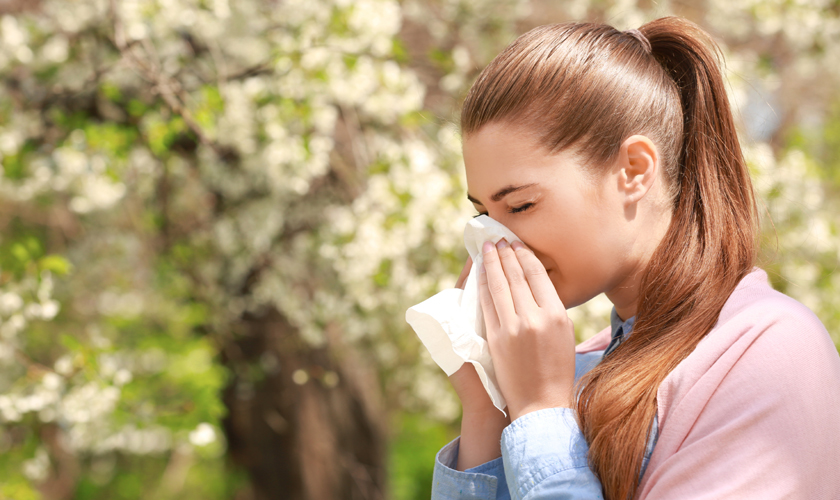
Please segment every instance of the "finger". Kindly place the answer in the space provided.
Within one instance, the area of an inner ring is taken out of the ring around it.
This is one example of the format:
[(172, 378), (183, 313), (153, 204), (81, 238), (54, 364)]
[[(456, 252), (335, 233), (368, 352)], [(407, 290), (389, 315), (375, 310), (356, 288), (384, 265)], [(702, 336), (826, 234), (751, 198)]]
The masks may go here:
[(496, 245), (504, 273), (507, 279), (513, 303), (514, 309), (518, 314), (522, 314), (529, 310), (536, 309), (537, 304), (533, 296), (521, 265), (514, 251), (505, 239), (501, 239)]
[(471, 257), (468, 256), (464, 266), (456, 282), (455, 288), (463, 289), (467, 278), (471, 269), (473, 263)]
[(478, 284), (479, 292), (479, 301), (481, 306), (489, 340), (490, 331), (497, 331), (500, 325), (499, 320), (492, 297), (489, 290), (487, 276), (483, 263), (479, 270)]
[(522, 268), (524, 274), (537, 305), (542, 308), (559, 306), (564, 307), (543, 265), (529, 249), (522, 243), (517, 241), (512, 244), (512, 248)]
[(516, 319), (516, 315), (507, 279), (504, 273), (496, 247), (489, 241), (484, 243), (483, 248), (483, 256), (487, 282), (488, 290), (494, 304), (498, 319), (501, 324), (510, 325), (515, 324)]

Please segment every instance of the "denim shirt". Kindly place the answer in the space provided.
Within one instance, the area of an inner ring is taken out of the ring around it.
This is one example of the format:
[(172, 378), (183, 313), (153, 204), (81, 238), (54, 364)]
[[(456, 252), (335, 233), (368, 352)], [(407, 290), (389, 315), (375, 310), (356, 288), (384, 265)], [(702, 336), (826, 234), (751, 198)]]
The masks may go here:
[[(504, 429), (501, 438), (502, 457), (463, 471), (456, 471), (460, 437), (443, 447), (437, 454), (433, 480), (432, 500), (477, 499), (527, 499), (532, 500), (541, 499), (562, 500), (603, 498), (601, 485), (588, 463), (588, 446), (576, 420), (575, 410), (568, 408), (549, 408), (529, 413), (515, 420)], [(599, 363), (603, 357), (617, 347), (631, 332), (635, 317), (622, 322), (614, 308), (611, 315), (612, 340), (607, 350), (575, 355), (575, 381)], [(657, 439), (658, 424), (655, 416), (642, 467), (643, 475)]]

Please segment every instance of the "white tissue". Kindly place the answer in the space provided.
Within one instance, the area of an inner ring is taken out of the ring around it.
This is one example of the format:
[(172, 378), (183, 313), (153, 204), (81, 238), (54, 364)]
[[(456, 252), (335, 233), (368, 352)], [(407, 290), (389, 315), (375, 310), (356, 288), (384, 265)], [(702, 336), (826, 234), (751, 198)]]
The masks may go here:
[(482, 246), (485, 241), (497, 242), (504, 237), (509, 242), (522, 241), (503, 225), (487, 216), (483, 215), (470, 220), (465, 227), (464, 236), (465, 245), (473, 261), (470, 271), (463, 290), (455, 288), (445, 290), (407, 310), (406, 319), (430, 353), (434, 361), (450, 376), (466, 362), (473, 364), (483, 385), (495, 407), (505, 413), (506, 402), (498, 387), (493, 364), (486, 339), (486, 331), (478, 294), (478, 271), (483, 262)]

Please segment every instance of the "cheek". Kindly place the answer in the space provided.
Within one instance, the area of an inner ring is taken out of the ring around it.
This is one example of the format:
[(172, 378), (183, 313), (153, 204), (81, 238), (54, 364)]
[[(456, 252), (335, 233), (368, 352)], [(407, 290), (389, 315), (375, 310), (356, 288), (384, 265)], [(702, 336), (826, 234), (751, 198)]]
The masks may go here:
[(546, 269), (551, 271), (550, 276), (556, 287), (562, 281), (568, 281), (577, 282), (596, 271), (597, 265), (603, 258), (602, 246), (592, 239), (594, 235), (590, 225), (577, 223), (583, 221), (576, 221), (565, 226), (555, 223), (543, 223), (517, 234), (534, 253)]
[(561, 239), (556, 237), (556, 233), (549, 228), (541, 230), (530, 230), (519, 232), (513, 231), (532, 251), (545, 268), (550, 270), (556, 267), (556, 263), (562, 260), (560, 257), (563, 247)]

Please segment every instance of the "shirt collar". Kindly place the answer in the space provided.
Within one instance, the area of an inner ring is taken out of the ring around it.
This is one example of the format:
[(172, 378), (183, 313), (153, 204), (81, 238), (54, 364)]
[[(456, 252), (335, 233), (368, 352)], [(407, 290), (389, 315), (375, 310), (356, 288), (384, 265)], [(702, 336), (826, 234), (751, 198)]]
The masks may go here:
[(615, 308), (613, 306), (610, 317), (612, 334), (611, 332), (611, 338), (615, 338), (618, 336), (629, 336), (633, 328), (635, 321), (635, 316), (632, 317), (623, 322), (620, 317), (619, 317)]

